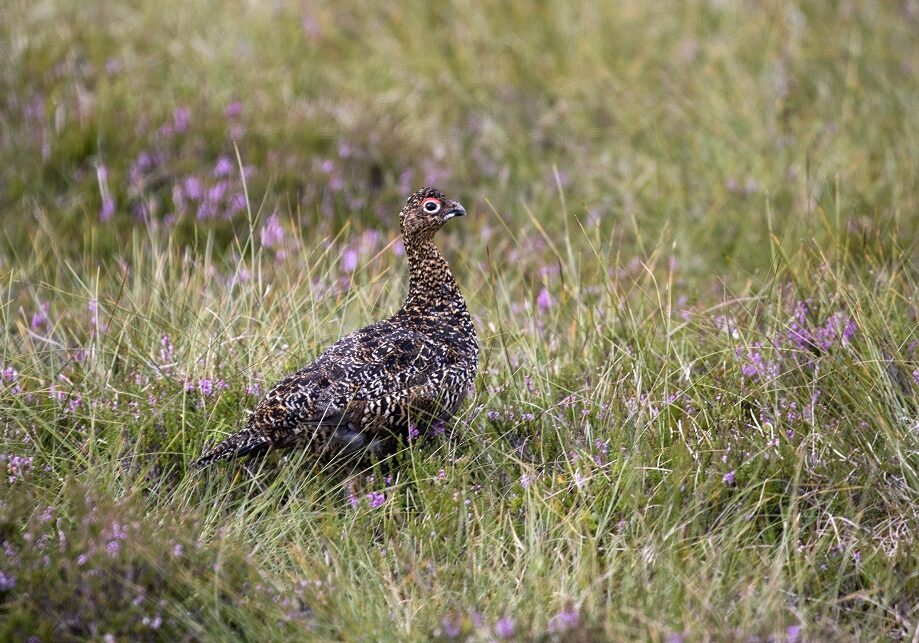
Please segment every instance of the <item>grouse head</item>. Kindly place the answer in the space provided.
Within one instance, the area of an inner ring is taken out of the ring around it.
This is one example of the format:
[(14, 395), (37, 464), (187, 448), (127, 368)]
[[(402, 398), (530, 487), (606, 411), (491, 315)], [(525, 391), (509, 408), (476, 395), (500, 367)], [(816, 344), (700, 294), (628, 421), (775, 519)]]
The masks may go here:
[(408, 199), (405, 206), (400, 213), (400, 225), (403, 236), (407, 242), (429, 240), (443, 225), (446, 221), (454, 217), (466, 215), (466, 210), (461, 204), (448, 198), (440, 191), (431, 187), (423, 187), (412, 194)]

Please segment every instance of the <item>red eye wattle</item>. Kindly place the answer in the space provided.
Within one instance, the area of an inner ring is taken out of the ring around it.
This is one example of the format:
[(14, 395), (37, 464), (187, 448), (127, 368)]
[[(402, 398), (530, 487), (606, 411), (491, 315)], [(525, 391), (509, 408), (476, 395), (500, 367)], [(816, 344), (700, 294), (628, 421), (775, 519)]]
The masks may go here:
[(435, 213), (441, 209), (442, 205), (440, 200), (435, 198), (426, 198), (422, 203), (422, 208), (425, 212), (430, 213)]

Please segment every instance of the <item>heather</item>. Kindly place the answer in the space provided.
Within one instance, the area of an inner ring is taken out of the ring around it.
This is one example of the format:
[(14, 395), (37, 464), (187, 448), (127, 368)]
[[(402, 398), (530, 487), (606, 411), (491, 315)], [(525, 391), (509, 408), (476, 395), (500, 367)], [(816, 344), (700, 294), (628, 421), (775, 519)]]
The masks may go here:
[[(409, 639), (484, 640), (914, 639), (918, 625), (919, 430), (915, 252), (919, 179), (919, 6), (914, 3), (523, 3), (414, 3), (346, 8), (336, 3), (29, 3), (15, 0), (0, 7), (0, 281), (0, 470), (0, 638), (49, 640)], [(462, 201), (471, 216), (450, 222), (439, 239), (470, 305), (484, 349), (474, 396), (454, 423), (411, 438), (399, 454), (353, 475), (316, 464), (295, 451), (195, 474), (188, 467), (204, 446), (238, 428), (261, 393), (343, 334), (397, 308), (407, 276), (395, 216), (411, 189), (433, 183)]]

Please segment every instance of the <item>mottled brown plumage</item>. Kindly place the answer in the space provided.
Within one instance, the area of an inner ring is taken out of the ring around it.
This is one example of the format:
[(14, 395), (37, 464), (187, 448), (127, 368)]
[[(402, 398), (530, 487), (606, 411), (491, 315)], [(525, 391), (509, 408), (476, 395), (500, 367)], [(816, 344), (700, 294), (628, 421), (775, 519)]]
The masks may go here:
[(434, 235), (449, 218), (465, 215), (465, 209), (434, 188), (422, 188), (410, 196), (400, 214), (400, 226), (409, 266), (409, 291), (404, 304), (393, 316), (356, 331), (339, 340), (306, 367), (280, 381), (258, 404), (244, 429), (228, 437), (193, 463), (198, 469), (214, 462), (278, 447), (305, 446), (316, 454), (361, 453), (382, 453), (392, 446), (400, 436), (407, 437), (410, 425), (423, 430), (434, 420), (448, 420), (462, 403), (472, 385), (477, 369), (478, 346), (474, 327), (462, 295), (445, 259), (433, 243)]

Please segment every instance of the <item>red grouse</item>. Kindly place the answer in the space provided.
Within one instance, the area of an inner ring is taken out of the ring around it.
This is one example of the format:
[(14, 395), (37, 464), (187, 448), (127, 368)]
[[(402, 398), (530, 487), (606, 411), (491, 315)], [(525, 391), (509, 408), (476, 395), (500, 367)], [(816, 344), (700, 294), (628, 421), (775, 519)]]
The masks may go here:
[(281, 380), (259, 403), (249, 419), (246, 428), (226, 438), (192, 463), (197, 469), (218, 461), (277, 448), (302, 446), (319, 455), (381, 453), (408, 436), (412, 427), (422, 431), (436, 420), (447, 420), (457, 411), (471, 387), (477, 371), (478, 347), (474, 326), (454, 276), (432, 239), (448, 219), (466, 214), (464, 207), (433, 188), (425, 187), (413, 193), (400, 213), (400, 227), (409, 267), (409, 291), (403, 306), (390, 318), (373, 323), (340, 339), (303, 369)]

